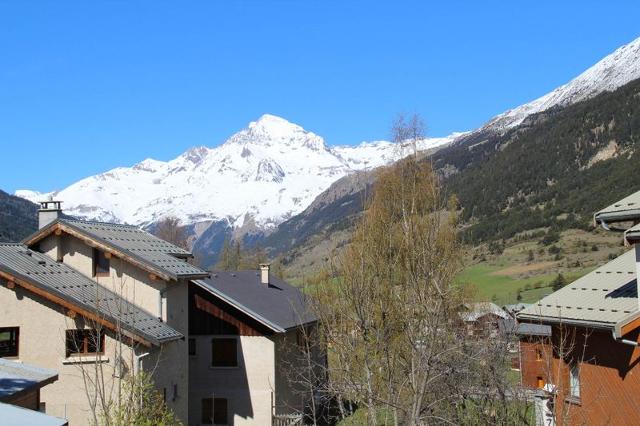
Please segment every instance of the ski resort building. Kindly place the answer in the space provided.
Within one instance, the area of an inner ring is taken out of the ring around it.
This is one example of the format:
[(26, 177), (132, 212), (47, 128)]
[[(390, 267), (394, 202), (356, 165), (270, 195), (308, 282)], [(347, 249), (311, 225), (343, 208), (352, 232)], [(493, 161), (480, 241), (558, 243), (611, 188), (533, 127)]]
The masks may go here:
[(523, 384), (531, 388), (539, 388), (544, 404), (547, 420), (560, 424), (640, 424), (640, 414), (637, 409), (640, 399), (640, 311), (637, 282), (640, 252), (640, 191), (596, 213), (595, 222), (608, 230), (622, 231), (626, 245), (631, 247), (624, 254), (521, 311), (517, 316), (519, 321), (550, 326), (550, 335), (535, 336), (524, 335), (520, 343), (526, 347), (521, 368)]
[[(39, 214), (39, 229), (20, 244), (0, 244), (0, 357), (58, 371), (58, 380), (42, 389), (39, 397), (42, 410), (47, 414), (68, 419), (70, 426), (90, 423), (96, 414), (94, 406), (115, 397), (120, 379), (144, 371), (151, 375), (167, 406), (186, 424), (271, 424), (276, 415), (300, 415), (304, 407), (304, 397), (288, 384), (282, 366), (296, 363), (296, 337), (300, 330), (313, 329), (315, 318), (307, 312), (301, 293), (287, 284), (270, 276), (267, 264), (259, 271), (211, 274), (190, 263), (191, 253), (134, 226), (77, 220), (63, 217), (59, 202), (43, 202)], [(91, 384), (100, 381), (100, 392)]]

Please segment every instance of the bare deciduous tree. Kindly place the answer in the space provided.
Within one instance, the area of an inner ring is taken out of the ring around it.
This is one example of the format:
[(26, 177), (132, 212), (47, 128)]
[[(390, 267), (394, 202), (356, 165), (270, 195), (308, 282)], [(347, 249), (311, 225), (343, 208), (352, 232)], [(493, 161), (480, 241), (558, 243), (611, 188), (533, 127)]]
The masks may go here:
[[(114, 426), (137, 425), (142, 426), (161, 425), (165, 426), (181, 424), (165, 404), (162, 397), (154, 386), (152, 377), (162, 354), (158, 354), (155, 366), (148, 371), (142, 371), (137, 354), (141, 348), (124, 330), (121, 319), (127, 311), (125, 305), (126, 277), (111, 277), (112, 290), (119, 296), (112, 305), (104, 301), (105, 292), (101, 289), (101, 285), (96, 282), (94, 298), (96, 308), (91, 319), (76, 315), (70, 321), (65, 339), (67, 347), (73, 354), (67, 353), (67, 357), (72, 356), (78, 357), (75, 365), (83, 382), (83, 389), (89, 405), (90, 423), (94, 425)], [(109, 313), (111, 328), (103, 326), (107, 321), (105, 313)]]
[(188, 244), (186, 234), (184, 227), (180, 225), (180, 219), (174, 216), (168, 216), (159, 221), (155, 229), (154, 233), (156, 236), (177, 246), (186, 250), (188, 250)]
[[(325, 394), (338, 401), (338, 410), (348, 406), (344, 401), (353, 402), (366, 412), (366, 421), (370, 424), (400, 424), (415, 425), (449, 423), (455, 424), (509, 421), (525, 422), (526, 404), (522, 405), (506, 379), (506, 338), (492, 342), (468, 337), (460, 317), (465, 292), (453, 282), (461, 266), (461, 255), (456, 237), (456, 199), (446, 200), (430, 164), (419, 161), (417, 155), (413, 155), (379, 172), (371, 199), (353, 234), (352, 241), (314, 291), (323, 338), (327, 345), (329, 358)], [(417, 142), (424, 138), (422, 121), (416, 115), (407, 121), (402, 117), (393, 124), (394, 140), (415, 150)]]

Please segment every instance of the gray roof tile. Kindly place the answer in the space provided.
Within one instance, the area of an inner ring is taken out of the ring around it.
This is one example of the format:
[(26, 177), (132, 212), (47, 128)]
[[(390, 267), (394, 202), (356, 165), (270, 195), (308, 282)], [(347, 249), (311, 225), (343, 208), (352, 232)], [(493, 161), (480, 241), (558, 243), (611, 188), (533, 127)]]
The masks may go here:
[(260, 273), (256, 271), (239, 271), (235, 272), (213, 272), (210, 278), (194, 281), (198, 285), (277, 332), (282, 332), (300, 325), (306, 324), (317, 320), (304, 295), (298, 288), (292, 286), (272, 275), (268, 286), (260, 283)]
[(129, 302), (110, 290), (83, 275), (74, 269), (62, 263), (57, 263), (45, 255), (34, 251), (21, 244), (2, 243), (0, 247), (0, 270), (13, 276), (24, 280), (79, 307), (91, 312), (95, 312), (107, 320), (121, 323), (124, 329), (154, 344), (158, 344), (181, 338), (181, 334), (144, 310)]
[(201, 278), (207, 276), (207, 272), (183, 260), (192, 254), (135, 226), (70, 219), (58, 219), (43, 229), (53, 228), (57, 223), (68, 226), (76, 231), (81, 233), (91, 239), (111, 247), (130, 256), (154, 270), (166, 274), (173, 279), (184, 278)]
[(578, 322), (607, 328), (611, 328), (632, 314), (638, 311), (638, 301), (636, 279), (635, 250), (630, 250), (617, 258), (557, 291), (545, 297), (522, 311), (516, 316), (520, 319), (530, 320)]

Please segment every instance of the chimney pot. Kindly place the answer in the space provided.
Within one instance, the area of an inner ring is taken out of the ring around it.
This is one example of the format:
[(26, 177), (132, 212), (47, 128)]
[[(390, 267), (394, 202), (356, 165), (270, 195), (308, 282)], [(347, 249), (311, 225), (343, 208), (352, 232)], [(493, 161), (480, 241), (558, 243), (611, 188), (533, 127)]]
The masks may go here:
[(50, 223), (59, 218), (62, 214), (61, 201), (48, 200), (40, 202), (40, 208), (38, 211), (38, 215), (39, 229), (42, 229)]
[(261, 263), (259, 265), (261, 273), (260, 275), (261, 277), (260, 282), (261, 280), (261, 284), (269, 286), (270, 282), (269, 272), (270, 270), (270, 264), (266, 263)]

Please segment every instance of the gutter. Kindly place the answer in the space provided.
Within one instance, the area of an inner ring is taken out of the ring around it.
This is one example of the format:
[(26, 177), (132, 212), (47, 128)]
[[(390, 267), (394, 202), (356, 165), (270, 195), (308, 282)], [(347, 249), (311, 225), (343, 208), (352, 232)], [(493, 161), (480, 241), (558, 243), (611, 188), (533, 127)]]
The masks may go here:
[(596, 323), (587, 321), (561, 318), (546, 317), (528, 316), (524, 315), (524, 316), (517, 315), (517, 320), (525, 320), (523, 321), (535, 324), (563, 324), (601, 330), (615, 330), (615, 324), (607, 323)]
[[(622, 338), (620, 334), (621, 330), (622, 321), (617, 324), (613, 327), (608, 327), (600, 325), (598, 326), (594, 326), (593, 323), (588, 323), (583, 321), (573, 320), (565, 320), (553, 318), (545, 318), (545, 322), (551, 323), (572, 325), (586, 327), (595, 328), (605, 330), (611, 330), (612, 339), (616, 342), (627, 345), (635, 347), (640, 347), (640, 342), (635, 341)], [(527, 318), (521, 318), (524, 319), (529, 319)]]
[(608, 222), (612, 223), (636, 220), (640, 219), (640, 209), (631, 209), (629, 210), (623, 210), (615, 212), (599, 213), (594, 214), (594, 222), (596, 225), (603, 222)]
[(627, 245), (631, 245), (639, 240), (640, 240), (640, 231), (636, 230), (630, 231), (632, 230), (628, 230), (624, 232), (624, 240)]
[[(626, 229), (619, 228), (615, 227), (611, 227), (603, 220), (599, 222), (601, 223), (600, 224), (603, 229), (607, 231), (617, 232), (621, 232), (623, 233), (627, 231)], [(596, 226), (598, 222), (596, 219)]]
[(638, 342), (626, 339), (622, 339), (617, 337), (616, 336), (615, 330), (612, 330), (612, 337), (616, 342), (632, 346), (636, 347), (640, 346), (640, 342), (639, 344)]
[(640, 209), (635, 209), (633, 210), (629, 210), (607, 213), (598, 213), (594, 214), (594, 225), (596, 226), (600, 225), (604, 230), (615, 232), (625, 232), (629, 230), (629, 228), (625, 229), (617, 227), (610, 226), (611, 223), (625, 222), (632, 221), (636, 224), (640, 219)]

